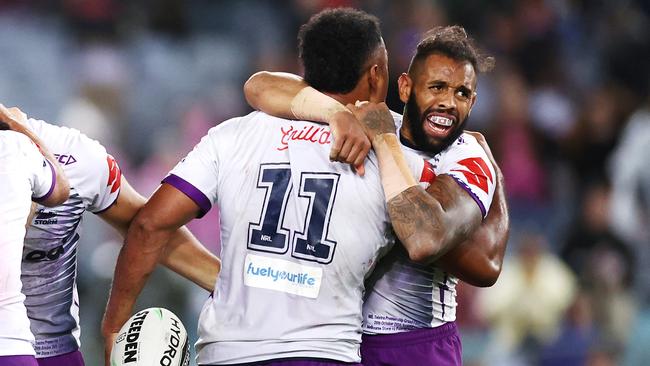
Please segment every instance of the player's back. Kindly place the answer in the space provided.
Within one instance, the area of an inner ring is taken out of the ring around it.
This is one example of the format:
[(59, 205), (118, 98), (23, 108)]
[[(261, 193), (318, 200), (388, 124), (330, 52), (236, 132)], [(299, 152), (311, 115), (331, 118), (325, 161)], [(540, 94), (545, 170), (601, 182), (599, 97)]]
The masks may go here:
[[(347, 164), (333, 163), (328, 160), (331, 138), (329, 127), (308, 122), (282, 120), (255, 111), (247, 116), (226, 122), (211, 130), (208, 136), (171, 173), (190, 180), (189, 184), (207, 187), (209, 200), (217, 202), (220, 209), (222, 249), (222, 268), (213, 296), (206, 302), (199, 321), (198, 362), (202, 364), (237, 363), (292, 357), (324, 358), (357, 363), (361, 329), (361, 309), (364, 278), (372, 268), (378, 256), (392, 243), (381, 185), (374, 155), (367, 161), (365, 178), (355, 175)], [(214, 187), (191, 179), (201, 169), (196, 160), (214, 160)]]

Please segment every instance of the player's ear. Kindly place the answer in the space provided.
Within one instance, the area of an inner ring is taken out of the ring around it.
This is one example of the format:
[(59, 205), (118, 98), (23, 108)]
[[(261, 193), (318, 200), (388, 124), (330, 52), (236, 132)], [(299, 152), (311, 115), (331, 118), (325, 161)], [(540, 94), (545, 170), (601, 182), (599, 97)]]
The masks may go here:
[(374, 102), (383, 102), (386, 97), (382, 94), (383, 86), (385, 82), (383, 74), (378, 64), (373, 64), (368, 71), (369, 101)]
[(407, 103), (409, 99), (411, 92), (413, 84), (412, 80), (407, 73), (402, 73), (398, 79), (398, 88), (400, 99), (403, 103)]
[(468, 118), (471, 114), (471, 112), (475, 103), (477, 99), (477, 93), (475, 92), (473, 92), (470, 101), (469, 105)]

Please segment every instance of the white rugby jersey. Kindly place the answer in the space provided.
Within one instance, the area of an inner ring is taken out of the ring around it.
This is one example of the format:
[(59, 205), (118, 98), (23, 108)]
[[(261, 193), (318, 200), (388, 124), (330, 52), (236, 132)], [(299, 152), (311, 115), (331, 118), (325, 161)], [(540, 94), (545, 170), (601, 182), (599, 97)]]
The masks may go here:
[[(456, 286), (458, 279), (433, 265), (423, 265), (410, 261), (408, 254), (402, 245), (396, 245), (386, 256), (381, 259), (366, 283), (367, 290), (363, 308), (363, 332), (369, 334), (386, 334), (402, 332), (415, 329), (436, 327), (455, 320), (456, 316)], [(431, 178), (443, 174), (451, 176), (476, 202), (485, 218), (491, 204), (495, 189), (495, 170), (485, 152), (475, 138), (465, 132), (447, 149), (434, 156), (403, 146), (403, 149), (417, 153), (427, 160)], [(428, 187), (426, 173), (420, 183), (424, 188)], [(399, 131), (401, 116), (394, 114)]]
[(2, 195), (0, 202), (0, 269), (0, 356), (15, 355), (34, 355), (32, 344), (34, 338), (31, 332), (24, 304), (25, 296), (21, 293), (20, 266), (26, 223), (31, 209), (32, 199), (45, 199), (53, 191), (56, 177), (52, 166), (25, 135), (12, 131), (0, 131), (0, 191)]
[(98, 142), (89, 138), (77, 130), (49, 124), (43, 121), (29, 119), (28, 125), (33, 132), (41, 138), (58, 160), (68, 179), (70, 186), (70, 196), (67, 201), (56, 207), (37, 206), (35, 215), (28, 229), (23, 252), (22, 271), (23, 292), (26, 296), (25, 304), (31, 324), (31, 329), (36, 338), (35, 349), (38, 358), (56, 356), (77, 350), (80, 346), (79, 303), (76, 286), (77, 264), (77, 251), (83, 212), (88, 211), (98, 213), (110, 207), (118, 197), (121, 179), (121, 173), (116, 162)]
[[(256, 111), (246, 116), (229, 120), (210, 130), (208, 134), (163, 180), (186, 194), (206, 213), (215, 202), (220, 208), (222, 268), (213, 294), (204, 305), (199, 320), (196, 362), (200, 364), (244, 363), (290, 357), (326, 358), (348, 362), (359, 362), (363, 281), (379, 257), (393, 242), (375, 155), (369, 154), (364, 178), (354, 174), (348, 165), (328, 161), (331, 137), (330, 127), (309, 122), (283, 120)], [(424, 165), (423, 159), (412, 153), (414, 159)]]

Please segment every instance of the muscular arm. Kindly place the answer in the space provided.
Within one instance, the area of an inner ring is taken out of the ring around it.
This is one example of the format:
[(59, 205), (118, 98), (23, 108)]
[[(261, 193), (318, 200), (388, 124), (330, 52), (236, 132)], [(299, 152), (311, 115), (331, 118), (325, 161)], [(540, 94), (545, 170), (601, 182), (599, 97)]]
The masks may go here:
[(471, 237), (454, 248), (437, 262), (440, 267), (464, 281), (474, 286), (485, 287), (492, 286), (497, 280), (500, 274), (509, 234), (509, 219), (503, 177), (502, 173), (491, 152), (490, 148), (483, 135), (477, 132), (466, 131), (476, 139), (483, 148), (495, 169), (496, 177), (496, 185), (495, 194), (488, 215), (481, 225), (474, 232)]
[(481, 221), (481, 212), (473, 200), (450, 176), (442, 175), (426, 190), (418, 186), (412, 186), (398, 194), (387, 202), (388, 210), (394, 231), (407, 250), (412, 261), (430, 263), (436, 260), (460, 243), (468, 239), (470, 235), (479, 225)]
[[(159, 262), (177, 273), (200, 286), (208, 291), (212, 291), (221, 266), (220, 260), (206, 249), (191, 233), (187, 228), (183, 226), (173, 233), (168, 244), (163, 247)], [(107, 210), (99, 214), (101, 218), (125, 236), (132, 221), (140, 209), (144, 206), (146, 199), (133, 189), (123, 176), (120, 193), (116, 202)]]
[(481, 211), (469, 194), (462, 189), (451, 176), (440, 175), (426, 191), (418, 185), (407, 166), (399, 141), (395, 133), (395, 127), (389, 111), (385, 104), (369, 103), (361, 106), (348, 106), (370, 131), (373, 147), (378, 159), (382, 184), (386, 198), (388, 211), (394, 231), (404, 246), (413, 261), (431, 263), (455, 246), (468, 238), (481, 222)]
[[(260, 110), (268, 114), (279, 117), (289, 119), (294, 119), (296, 118), (291, 110), (291, 103), (295, 96), (303, 89), (308, 86), (301, 77), (289, 73), (261, 71), (254, 74), (248, 79), (244, 85), (244, 94), (249, 105), (255, 109)], [(326, 123), (326, 120), (315, 120), (315, 122), (321, 122)]]
[(127, 234), (126, 241), (120, 252), (117, 262), (112, 286), (102, 325), (102, 333), (107, 339), (107, 353), (110, 353), (110, 340), (130, 316), (135, 302), (147, 279), (162, 255), (165, 246), (179, 228), (197, 216), (199, 208), (192, 200), (173, 187), (163, 183), (146, 204), (140, 210), (133, 220)]
[(365, 172), (363, 163), (370, 149), (370, 142), (362, 126), (344, 105), (333, 98), (317, 91), (307, 85), (301, 77), (288, 73), (261, 71), (251, 76), (244, 86), (244, 92), (247, 102), (254, 108), (271, 115), (283, 118), (305, 120), (329, 124), (334, 139), (330, 153), (330, 160), (351, 164), (361, 176)]
[(495, 168), (497, 172), (497, 181), (495, 193), (488, 215), (481, 225), (474, 231), (470, 238), (464, 241), (444, 255), (437, 263), (441, 268), (469, 284), (480, 287), (488, 287), (493, 285), (499, 277), (508, 239), (509, 229), (509, 220), (502, 175), (496, 164)]

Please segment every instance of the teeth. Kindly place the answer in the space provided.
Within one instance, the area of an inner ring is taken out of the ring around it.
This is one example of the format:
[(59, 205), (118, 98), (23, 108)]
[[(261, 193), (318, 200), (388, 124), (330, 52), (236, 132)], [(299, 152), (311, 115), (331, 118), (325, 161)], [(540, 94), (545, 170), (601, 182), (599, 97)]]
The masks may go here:
[(453, 123), (453, 121), (451, 119), (439, 116), (432, 116), (427, 119), (431, 122), (438, 125), (448, 127), (452, 125)]

